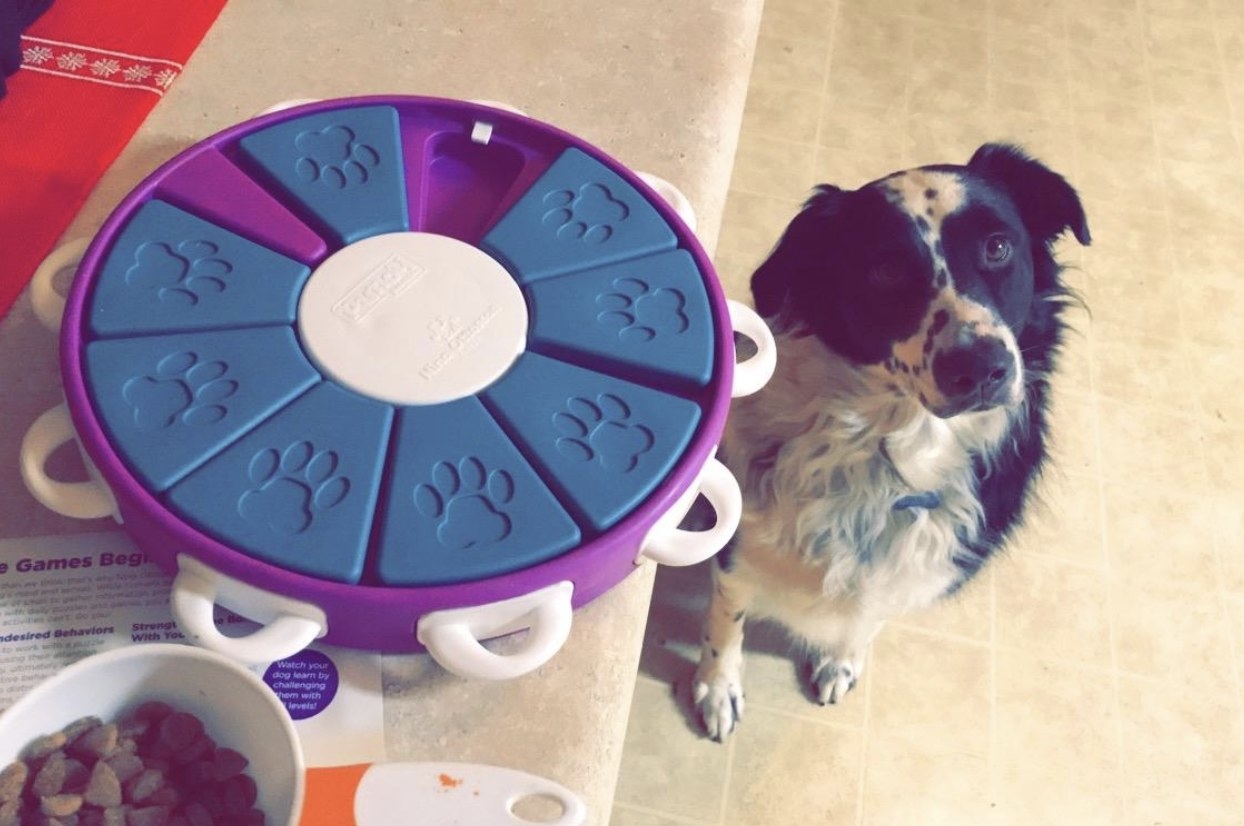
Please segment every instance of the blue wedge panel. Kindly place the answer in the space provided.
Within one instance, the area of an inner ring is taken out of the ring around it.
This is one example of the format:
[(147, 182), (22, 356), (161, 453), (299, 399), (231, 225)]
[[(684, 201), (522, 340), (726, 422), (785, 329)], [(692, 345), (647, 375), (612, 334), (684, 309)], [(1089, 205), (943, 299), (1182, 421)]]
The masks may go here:
[(700, 419), (700, 407), (684, 399), (528, 352), (522, 355), (508, 373), (482, 394), (507, 431), (539, 467), (542, 476), (579, 521), (597, 531), (605, 531), (644, 500), (672, 468), (687, 445)]
[(692, 257), (685, 250), (675, 250), (583, 272), (534, 282), (526, 289), (532, 313), (530, 337), (545, 351), (558, 355), (583, 354), (634, 381), (647, 384), (657, 377), (704, 387), (712, 375), (714, 334), (712, 317), (702, 278)]
[(393, 412), (390, 406), (364, 398), (329, 383), (321, 383), (174, 487), (167, 495), (171, 508), (208, 533), (251, 556), (286, 569), (329, 580), (353, 583), (361, 578), (378, 495)]
[(103, 337), (293, 323), (299, 293), (310, 272), (306, 266), (159, 200), (151, 200), (136, 212), (111, 248), (95, 282), (88, 318), (89, 330), (94, 337)]
[(148, 490), (161, 492), (320, 379), (307, 360), (289, 327), (248, 329), (95, 341), (86, 347), (86, 379), (97, 414), (129, 468)]
[(637, 190), (611, 170), (576, 148), (568, 148), (486, 235), (479, 246), (503, 262), (520, 283), (602, 265), (676, 247), (676, 236), (663, 218)]
[(581, 531), (477, 399), (470, 397), (446, 404), (400, 409), (384, 519), (379, 544), (377, 574), (382, 583), (393, 586), (431, 585), (483, 579), (527, 567), (558, 555), (578, 544)]
[(242, 154), (291, 196), (342, 244), (349, 244), (370, 236), (409, 229), (408, 206), (397, 112), (390, 106), (373, 106), (310, 115), (276, 125), (242, 138), (239, 144)]

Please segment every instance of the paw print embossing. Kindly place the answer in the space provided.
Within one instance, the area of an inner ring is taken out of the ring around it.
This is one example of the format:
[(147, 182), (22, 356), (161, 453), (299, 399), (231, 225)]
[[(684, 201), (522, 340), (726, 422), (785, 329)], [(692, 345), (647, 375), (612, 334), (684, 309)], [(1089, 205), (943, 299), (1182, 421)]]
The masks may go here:
[(168, 355), (159, 361), (153, 373), (132, 378), (123, 385), (121, 394), (130, 407), (135, 425), (142, 431), (162, 430), (178, 422), (191, 426), (211, 425), (223, 420), (229, 411), (224, 403), (238, 391), (238, 382), (228, 378), (229, 366), (223, 361), (204, 361), (192, 351), (181, 351)]
[(512, 475), (501, 469), (489, 471), (480, 459), (467, 456), (455, 465), (446, 461), (439, 462), (433, 469), (431, 483), (420, 484), (414, 491), (414, 503), (424, 516), (438, 521), (437, 536), (443, 546), (452, 550), (463, 550), (500, 541), (511, 533), (512, 523), (504, 508), (513, 498), (515, 489)]
[(297, 441), (280, 451), (275, 448), (262, 449), (251, 460), (248, 467), (248, 477), (253, 486), (242, 495), (238, 502), (238, 512), (247, 520), (266, 527), (283, 536), (294, 536), (308, 529), (318, 515), (339, 505), (349, 495), (350, 483), (344, 476), (338, 475), (339, 457), (333, 450), (317, 451), (309, 441)]
[(556, 238), (581, 241), (587, 244), (602, 244), (614, 234), (614, 225), (628, 218), (630, 210), (624, 202), (615, 198), (610, 190), (602, 184), (586, 184), (579, 187), (578, 192), (568, 189), (552, 191), (544, 196), (543, 202), (547, 209), (541, 221), (546, 225), (555, 227)]
[(312, 183), (319, 182), (333, 189), (340, 190), (352, 185), (360, 185), (368, 182), (372, 170), (380, 164), (380, 157), (376, 149), (358, 140), (354, 130), (337, 124), (321, 130), (301, 132), (295, 139), (295, 146), (301, 154), (295, 165), (295, 173), (305, 181)]
[(136, 249), (133, 263), (127, 270), (124, 277), (127, 285), (140, 289), (155, 291), (161, 302), (184, 307), (194, 307), (206, 294), (217, 294), (225, 291), (228, 283), (223, 278), (234, 269), (229, 262), (215, 256), (219, 253), (219, 246), (206, 240), (186, 240), (174, 245), (162, 242), (144, 242)]
[(596, 302), (601, 311), (597, 317), (598, 321), (617, 330), (618, 337), (625, 342), (649, 342), (661, 334), (678, 334), (687, 330), (691, 323), (685, 311), (686, 299), (682, 292), (671, 288), (653, 289), (647, 282), (633, 278), (618, 278), (612, 284), (615, 291), (599, 295)]
[(589, 462), (599, 461), (604, 468), (622, 473), (629, 472), (636, 467), (641, 456), (651, 450), (655, 443), (654, 435), (648, 427), (630, 422), (632, 413), (628, 405), (620, 398), (611, 394), (600, 394), (594, 401), (579, 397), (568, 400), (566, 411), (557, 413), (553, 419), (554, 426), (562, 435), (555, 444), (563, 455)]

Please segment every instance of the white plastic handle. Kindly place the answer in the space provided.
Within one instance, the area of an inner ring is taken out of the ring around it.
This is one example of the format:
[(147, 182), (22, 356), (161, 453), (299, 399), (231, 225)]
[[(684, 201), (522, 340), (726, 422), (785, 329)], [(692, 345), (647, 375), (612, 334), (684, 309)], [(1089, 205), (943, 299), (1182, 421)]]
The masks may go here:
[[(740, 489), (736, 479), (726, 466), (715, 458), (710, 458), (697, 481), (671, 509), (653, 526), (644, 542), (637, 563), (647, 558), (663, 565), (682, 566), (697, 564), (721, 550), (737, 530), (742, 513), (742, 501)], [(697, 493), (704, 495), (716, 513), (716, 523), (705, 531), (691, 531), (678, 528), (678, 524), (690, 509)]]
[(51, 455), (61, 446), (75, 440), (76, 435), (67, 406), (62, 403), (46, 411), (37, 418), (24, 435), (19, 454), (21, 476), (29, 492), (45, 507), (64, 516), (80, 519), (91, 519), (112, 516), (116, 514), (116, 503), (110, 490), (99, 481), (63, 482), (50, 478), (46, 470), (46, 464)]
[(526, 117), (528, 116), (526, 112), (509, 104), (491, 100), (483, 99), (473, 99), (468, 102), (475, 104), (501, 110)]
[[(548, 662), (564, 645), (571, 629), (573, 582), (562, 581), (550, 586), (513, 598), (483, 605), (431, 612), (421, 617), (416, 626), (416, 638), (442, 667), (460, 676), (473, 679), (496, 680), (512, 679), (528, 673)], [(482, 646), (480, 640), (504, 635), (528, 628), (528, 635), (519, 650), (508, 654), (493, 653)]]
[(674, 209), (691, 232), (696, 231), (697, 221), (696, 213), (689, 199), (675, 186), (663, 178), (647, 172), (637, 172), (638, 177), (654, 190)]
[(736, 398), (753, 394), (765, 386), (775, 371), (777, 347), (770, 329), (760, 316), (748, 306), (733, 300), (726, 300), (733, 330), (743, 335), (755, 343), (757, 351), (753, 356), (735, 365), (732, 397)]
[(300, 98), (285, 100), (278, 102), (256, 113), (253, 117), (258, 117), (307, 104), (319, 102), (321, 98)]
[[(314, 606), (270, 593), (225, 576), (192, 557), (178, 555), (179, 570), (174, 580), (170, 602), (172, 615), (179, 628), (190, 642), (248, 665), (263, 664), (285, 659), (301, 651), (327, 631), (327, 622), (322, 611)], [(227, 637), (219, 631), (213, 619), (214, 607), (219, 604), (263, 626), (247, 636)]]
[(63, 244), (52, 251), (37, 268), (31, 280), (31, 300), (35, 315), (44, 326), (55, 334), (59, 333), (66, 299), (54, 290), (53, 281), (56, 274), (63, 269), (71, 267), (77, 268), (91, 240), (84, 237)]

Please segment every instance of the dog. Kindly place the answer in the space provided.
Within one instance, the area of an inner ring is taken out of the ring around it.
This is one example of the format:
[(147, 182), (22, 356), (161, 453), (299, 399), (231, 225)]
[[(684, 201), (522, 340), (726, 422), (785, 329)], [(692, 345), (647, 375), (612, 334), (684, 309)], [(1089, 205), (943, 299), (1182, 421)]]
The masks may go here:
[(1014, 145), (985, 144), (963, 165), (928, 165), (896, 173), (851, 191), (820, 184), (751, 279), (755, 308), (774, 330), (778, 368), (764, 391), (733, 403), (722, 450), (743, 491), (744, 512), (737, 535), (712, 561), (713, 589), (691, 696), (706, 735), (720, 742), (733, 732), (744, 712), (742, 645), (748, 617), (776, 620), (804, 644), (810, 692), (822, 704), (840, 702), (859, 680), (873, 639), (885, 621), (953, 594), (979, 572), (1019, 523), (1047, 455), (1049, 381), (1066, 331), (1065, 309), (1078, 300), (1064, 284), (1051, 247), (1068, 229), (1083, 246), (1091, 240), (1081, 199), (1065, 179)]

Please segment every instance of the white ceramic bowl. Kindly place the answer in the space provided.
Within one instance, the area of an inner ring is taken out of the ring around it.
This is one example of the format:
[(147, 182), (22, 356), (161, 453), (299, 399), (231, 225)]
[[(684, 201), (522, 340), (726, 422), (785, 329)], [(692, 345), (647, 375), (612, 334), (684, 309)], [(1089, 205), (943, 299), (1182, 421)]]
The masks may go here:
[(254, 674), (223, 656), (196, 647), (173, 644), (145, 644), (112, 650), (79, 660), (37, 686), (0, 715), (0, 766), (9, 764), (34, 738), (57, 731), (82, 716), (94, 715), (107, 722), (119, 718), (146, 700), (159, 700), (198, 716), (219, 745), (235, 749), (251, 761), (247, 771), (258, 784), (258, 805), (265, 813), (267, 826), (297, 826), (304, 795), (304, 758), (291, 719), (273, 692)]

